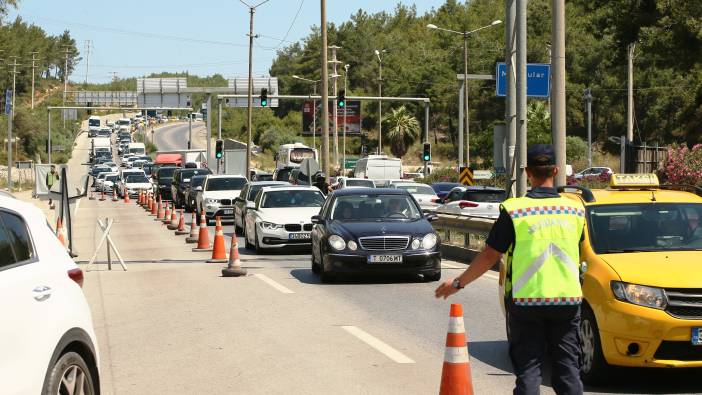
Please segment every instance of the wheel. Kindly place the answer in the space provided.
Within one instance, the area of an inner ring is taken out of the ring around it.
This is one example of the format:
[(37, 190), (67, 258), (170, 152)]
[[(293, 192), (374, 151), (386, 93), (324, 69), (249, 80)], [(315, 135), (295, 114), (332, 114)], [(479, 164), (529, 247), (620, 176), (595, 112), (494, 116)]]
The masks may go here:
[(91, 372), (86, 363), (80, 355), (74, 352), (69, 352), (61, 356), (53, 367), (52, 367), (42, 393), (51, 394), (63, 394), (92, 395), (98, 393)]
[(252, 250), (254, 249), (254, 245), (251, 244), (248, 239), (248, 236), (246, 228), (244, 230), (245, 248), (248, 250)]
[(441, 278), (441, 272), (440, 270), (430, 275), (425, 274), (424, 276), (424, 280), (427, 282), (432, 282), (439, 281)]
[(265, 251), (265, 249), (260, 246), (259, 239), (256, 231), (254, 231), (254, 235), (255, 251), (257, 254), (263, 254)]
[(312, 247), (311, 262), (311, 269), (313, 273), (318, 274), (320, 273), (320, 267), (319, 263), (316, 262), (315, 257), (314, 250), (314, 246)]
[(324, 283), (331, 283), (335, 280), (335, 276), (324, 268), (324, 256), (320, 253), (319, 273), (321, 282)]
[(594, 314), (587, 304), (582, 306), (580, 329), (580, 339), (582, 351), (581, 376), (583, 381), (588, 384), (597, 384), (601, 383), (605, 380), (607, 371), (609, 366), (603, 356), (598, 327)]
[(235, 235), (241, 235), (243, 234), (243, 230), (242, 227), (238, 226), (236, 223), (236, 217), (234, 220)]

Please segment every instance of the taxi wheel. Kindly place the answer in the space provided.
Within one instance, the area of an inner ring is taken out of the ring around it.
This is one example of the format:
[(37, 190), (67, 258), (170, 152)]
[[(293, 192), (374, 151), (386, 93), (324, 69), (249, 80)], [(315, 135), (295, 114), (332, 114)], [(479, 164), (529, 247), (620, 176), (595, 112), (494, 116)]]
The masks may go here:
[(598, 328), (594, 314), (588, 305), (583, 305), (582, 309), (580, 327), (580, 341), (582, 350), (581, 373), (582, 380), (588, 384), (595, 384), (602, 383), (606, 376), (608, 365), (603, 356)]

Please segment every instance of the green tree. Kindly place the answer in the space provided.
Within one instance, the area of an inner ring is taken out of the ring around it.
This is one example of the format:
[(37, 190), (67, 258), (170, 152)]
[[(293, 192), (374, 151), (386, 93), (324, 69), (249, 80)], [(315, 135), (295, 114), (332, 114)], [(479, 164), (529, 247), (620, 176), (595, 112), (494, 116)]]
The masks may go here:
[(400, 107), (392, 110), (389, 116), (386, 117), (383, 122), (387, 130), (386, 137), (390, 144), (390, 151), (397, 157), (403, 157), (407, 152), (409, 148), (415, 141), (418, 137), (420, 133), (420, 127), (416, 118), (409, 112), (405, 106)]
[(527, 139), (529, 145), (534, 144), (546, 144), (551, 143), (551, 120), (549, 108), (547, 106), (545, 101), (541, 100), (537, 100), (529, 102), (527, 110), (527, 126), (528, 130)]

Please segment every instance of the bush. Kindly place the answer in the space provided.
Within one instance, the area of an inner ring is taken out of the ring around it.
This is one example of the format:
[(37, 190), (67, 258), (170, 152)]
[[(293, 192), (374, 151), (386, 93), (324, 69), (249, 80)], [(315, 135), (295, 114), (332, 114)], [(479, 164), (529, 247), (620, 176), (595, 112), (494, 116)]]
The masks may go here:
[(690, 149), (684, 144), (679, 145), (674, 144), (668, 148), (668, 156), (664, 164), (662, 174), (665, 181), (671, 184), (700, 185), (702, 180), (702, 144), (697, 144)]
[(587, 142), (581, 138), (576, 136), (566, 136), (566, 147), (567, 163), (570, 164), (587, 158), (587, 153), (588, 149)]

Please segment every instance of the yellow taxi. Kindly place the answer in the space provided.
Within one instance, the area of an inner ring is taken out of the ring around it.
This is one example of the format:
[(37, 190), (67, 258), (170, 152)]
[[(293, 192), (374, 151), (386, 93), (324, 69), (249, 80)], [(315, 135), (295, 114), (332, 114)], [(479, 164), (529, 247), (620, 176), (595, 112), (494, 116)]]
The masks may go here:
[[(585, 382), (594, 383), (606, 378), (608, 366), (679, 368), (702, 367), (702, 196), (702, 189), (694, 187), (661, 186), (655, 174), (613, 174), (609, 189), (591, 190), (580, 187), (560, 187), (562, 196), (581, 201), (586, 209), (586, 227), (581, 250), (581, 277), (584, 296), (580, 331), (583, 354), (582, 375)], [(504, 268), (502, 267), (500, 285), (504, 284)]]

